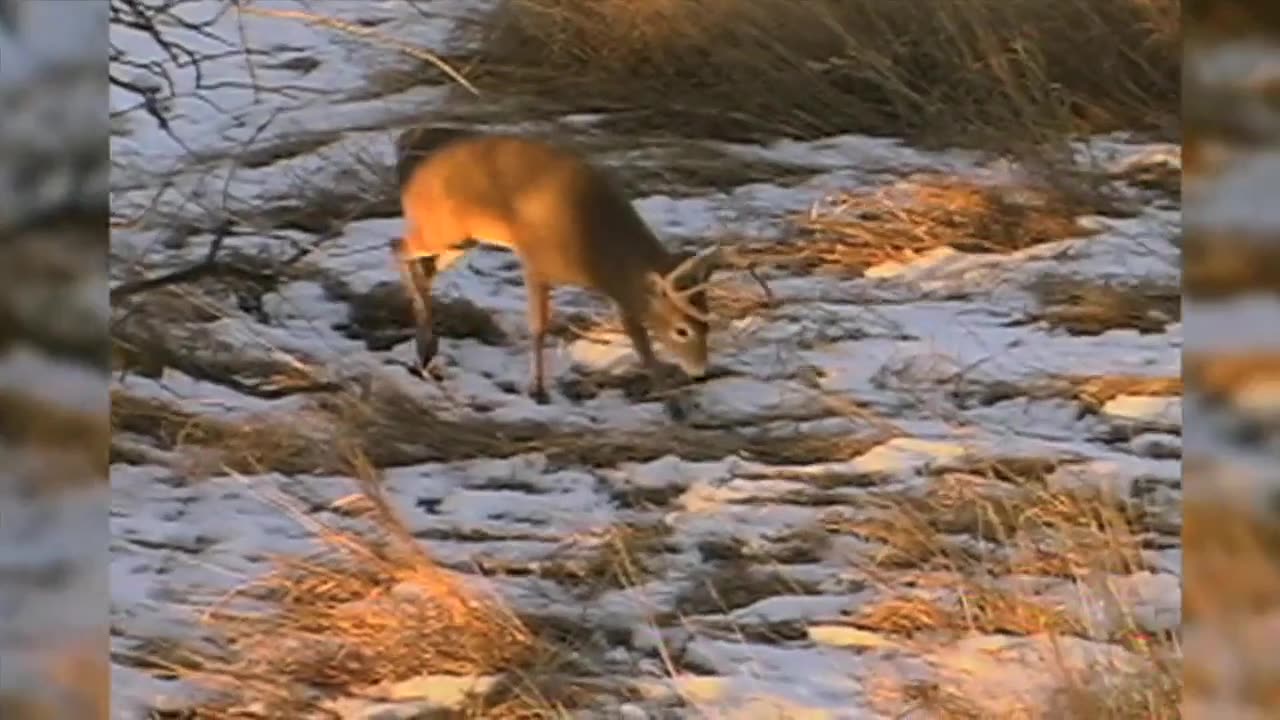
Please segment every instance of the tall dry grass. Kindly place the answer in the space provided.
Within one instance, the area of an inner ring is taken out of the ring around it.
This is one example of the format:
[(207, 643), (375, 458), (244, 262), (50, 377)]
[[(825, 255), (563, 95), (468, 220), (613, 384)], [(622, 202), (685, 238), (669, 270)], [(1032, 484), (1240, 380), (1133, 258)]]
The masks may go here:
[(316, 553), (275, 557), (274, 570), (226, 595), (206, 601), (202, 618), (210, 643), (175, 646), (146, 659), (156, 667), (188, 681), (205, 692), (192, 711), (196, 717), (340, 717), (334, 702), (343, 697), (418, 699), (437, 696), (395, 687), (398, 683), (428, 677), (427, 690), (454, 680), (474, 680), (474, 691), (458, 701), (462, 717), (551, 717), (550, 708), (540, 708), (533, 676), (540, 668), (555, 667), (555, 649), (543, 642), (480, 583), (437, 565), (398, 517), (381, 490), (381, 475), (358, 448), (340, 442), (360, 493), (338, 503), (349, 509), (358, 506), (370, 522), (359, 528), (345, 528), (310, 517), (293, 499), (278, 493), (267, 497), (309, 530), (317, 541)]
[[(1039, 460), (1009, 458), (936, 473), (923, 497), (888, 494), (868, 504), (874, 513), (861, 512), (832, 524), (827, 530), (876, 543), (882, 550), (854, 564), (882, 594), (850, 615), (848, 623), (877, 639), (937, 659), (936, 675), (918, 684), (877, 681), (877, 710), (894, 715), (910, 704), (939, 718), (1012, 717), (1051, 717), (1171, 720), (1180, 716), (1182, 654), (1177, 632), (1153, 631), (1125, 606), (1098, 612), (1120, 598), (1107, 578), (1152, 570), (1143, 552), (1154, 533), (1144, 511), (1120, 495), (1051, 487), (1046, 477), (1056, 465)], [(977, 636), (991, 636), (1025, 648), (1080, 647), (1083, 640), (1118, 650), (1103, 665), (1091, 666), (1052, 652), (1024, 656), (1027, 689), (1048, 678), (1053, 686), (1041, 700), (1045, 706), (1002, 692), (981, 663), (950, 665), (944, 659), (954, 643)], [(1036, 589), (1054, 582), (1068, 584), (1090, 613)]]
[(638, 127), (720, 137), (783, 134), (801, 137), (855, 131), (1005, 144), (1013, 137), (1034, 141), (1073, 132), (1142, 128), (1173, 136), (1178, 126), (1180, 76), (1180, 1), (1176, 0), (935, 0), (926, 3), (895, 0), (645, 0), (503, 0), (486, 21), (464, 31), (478, 44), (471, 75), (483, 89), (536, 94), (541, 103), (558, 100), (580, 108), (585, 97), (602, 109), (623, 109)]
[[(1275, 661), (1274, 646), (1280, 638), (1280, 523), (1265, 512), (1245, 512), (1228, 502), (1200, 500), (1184, 504), (1185, 578), (1184, 582), (1183, 631), (1185, 635), (1184, 706), (1188, 718), (1226, 717), (1230, 713), (1245, 717), (1271, 717), (1280, 702), (1280, 664)], [(1189, 482), (1219, 482), (1210, 466), (1188, 462)]]

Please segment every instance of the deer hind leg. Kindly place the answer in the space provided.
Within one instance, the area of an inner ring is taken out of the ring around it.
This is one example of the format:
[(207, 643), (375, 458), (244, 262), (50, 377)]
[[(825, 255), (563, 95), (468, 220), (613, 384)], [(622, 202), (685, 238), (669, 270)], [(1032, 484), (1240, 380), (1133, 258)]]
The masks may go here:
[(528, 394), (541, 405), (550, 401), (545, 386), (545, 337), (550, 315), (550, 289), (548, 284), (539, 279), (526, 275), (525, 282), (528, 299), (528, 322), (531, 335), (531, 364)]
[(403, 238), (392, 242), (403, 283), (411, 302), (415, 325), (415, 345), (419, 370), (425, 370), (438, 351), (438, 338), (434, 330), (432, 288), (435, 277), (462, 256), (470, 246), (469, 241), (462, 241), (441, 252), (433, 254), (415, 254), (410, 251), (411, 244)]

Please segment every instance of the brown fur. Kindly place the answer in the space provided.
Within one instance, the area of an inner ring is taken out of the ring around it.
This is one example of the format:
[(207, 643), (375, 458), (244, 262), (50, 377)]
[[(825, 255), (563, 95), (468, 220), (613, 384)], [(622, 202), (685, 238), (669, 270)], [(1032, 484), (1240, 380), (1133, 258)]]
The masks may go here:
[(405, 233), (395, 248), (416, 310), (418, 360), (424, 367), (436, 353), (438, 343), (431, 330), (431, 286), (436, 274), (449, 266), (477, 242), (511, 249), (520, 259), (529, 300), (529, 322), (533, 345), (530, 394), (545, 402), (543, 347), (550, 310), (549, 290), (564, 284), (598, 291), (613, 301), (633, 346), (656, 382), (666, 376), (666, 367), (655, 358), (650, 342), (650, 331), (691, 376), (706, 372), (708, 327), (703, 286), (713, 268), (712, 253), (695, 256), (667, 251), (611, 179), (574, 152), (542, 141), (507, 135), (452, 136), (442, 141), (405, 134), (397, 141)]

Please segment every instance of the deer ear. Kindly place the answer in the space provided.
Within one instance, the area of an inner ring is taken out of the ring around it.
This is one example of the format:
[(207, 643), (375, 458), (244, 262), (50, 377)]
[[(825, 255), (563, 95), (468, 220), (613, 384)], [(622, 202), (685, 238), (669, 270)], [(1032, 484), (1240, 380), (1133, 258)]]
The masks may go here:
[(651, 294), (661, 296), (665, 295), (667, 291), (667, 280), (662, 274), (655, 271), (650, 271), (645, 274), (646, 287)]
[(713, 246), (694, 255), (691, 261), (691, 274), (701, 282), (706, 281), (722, 260), (723, 252), (721, 246)]

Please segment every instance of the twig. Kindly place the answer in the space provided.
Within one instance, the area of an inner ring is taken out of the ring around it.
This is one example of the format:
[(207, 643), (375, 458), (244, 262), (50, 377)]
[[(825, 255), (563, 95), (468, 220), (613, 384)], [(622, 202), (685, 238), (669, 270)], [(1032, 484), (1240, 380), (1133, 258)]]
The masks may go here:
[(245, 14), (282, 19), (298, 20), (308, 24), (319, 25), (343, 31), (358, 37), (375, 39), (417, 59), (429, 62), (474, 95), (480, 96), (479, 90), (455, 69), (436, 54), (398, 40), (380, 32), (335, 18), (298, 10), (287, 10), (267, 9), (237, 4), (238, 11)]
[(222, 248), (229, 229), (225, 226), (218, 229), (204, 259), (193, 265), (157, 276), (124, 282), (111, 289), (109, 293), (110, 302), (114, 304), (134, 295), (177, 284), (184, 284), (215, 276), (237, 276), (256, 282), (271, 283), (279, 279), (277, 274), (260, 272), (228, 262), (219, 261), (217, 257)]

